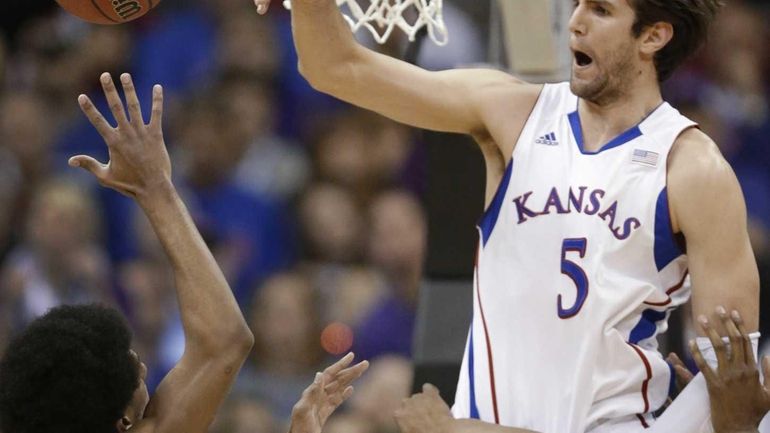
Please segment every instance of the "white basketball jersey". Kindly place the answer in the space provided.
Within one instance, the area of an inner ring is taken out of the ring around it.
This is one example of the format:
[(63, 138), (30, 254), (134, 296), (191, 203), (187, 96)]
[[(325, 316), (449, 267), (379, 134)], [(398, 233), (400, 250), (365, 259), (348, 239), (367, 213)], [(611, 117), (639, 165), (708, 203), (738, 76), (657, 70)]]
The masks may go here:
[(598, 427), (631, 422), (623, 431), (641, 430), (654, 421), (651, 414), (664, 404), (674, 379), (670, 368), (657, 350), (656, 335), (665, 331), (669, 312), (689, 299), (686, 258), (671, 229), (666, 190), (666, 161), (676, 137), (694, 124), (665, 102), (639, 124), (614, 139), (595, 153), (584, 152), (577, 97), (571, 93), (568, 82), (545, 86), (523, 130), (497, 192), (479, 225), (480, 239), (474, 282), (474, 314), (452, 414), (459, 418), (470, 418), (547, 433), (582, 433)]

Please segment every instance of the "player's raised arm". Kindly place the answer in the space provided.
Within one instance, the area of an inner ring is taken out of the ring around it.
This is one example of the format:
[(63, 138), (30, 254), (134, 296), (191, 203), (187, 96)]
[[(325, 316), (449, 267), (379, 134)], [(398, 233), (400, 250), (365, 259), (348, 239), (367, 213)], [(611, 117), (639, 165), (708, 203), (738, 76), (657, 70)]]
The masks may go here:
[(168, 257), (174, 272), (177, 294), (185, 335), (185, 353), (180, 361), (161, 383), (146, 409), (143, 420), (125, 420), (122, 429), (142, 433), (202, 433), (206, 431), (253, 344), (253, 337), (222, 273), (195, 226), (171, 181), (171, 167), (161, 128), (163, 98), (160, 86), (153, 88), (152, 116), (149, 124), (144, 123), (131, 78), (127, 73), (121, 76), (129, 113), (127, 117), (111, 76), (105, 73), (100, 79), (117, 127), (112, 127), (84, 94), (79, 97), (80, 106), (104, 139), (109, 149), (110, 162), (102, 164), (87, 156), (80, 155), (70, 159), (70, 164), (88, 170), (104, 185), (134, 198), (147, 216)]
[(393, 414), (402, 433), (538, 433), (528, 430), (503, 426), (470, 419), (454, 419), (448, 406), (441, 397), (437, 388), (430, 384), (423, 384), (423, 391), (403, 401), (401, 407)]
[(508, 122), (524, 124), (537, 98), (540, 87), (524, 83), (505, 73), (493, 70), (475, 69), (430, 72), (410, 64), (370, 50), (357, 43), (333, 0), (292, 0), (292, 28), (299, 59), (300, 72), (314, 88), (356, 105), (369, 109), (406, 124), (433, 130), (482, 135), (490, 123), (491, 117), (505, 115)]
[[(669, 161), (668, 190), (674, 228), (684, 234), (692, 283), (692, 301), (694, 317), (705, 316), (710, 317), (718, 306), (723, 306), (728, 310), (738, 310), (744, 319), (749, 333), (758, 330), (759, 278), (756, 262), (748, 237), (746, 208), (742, 192), (734, 172), (722, 156), (714, 143), (701, 131), (693, 128), (684, 132), (674, 145)], [(726, 330), (719, 330), (724, 335)]]

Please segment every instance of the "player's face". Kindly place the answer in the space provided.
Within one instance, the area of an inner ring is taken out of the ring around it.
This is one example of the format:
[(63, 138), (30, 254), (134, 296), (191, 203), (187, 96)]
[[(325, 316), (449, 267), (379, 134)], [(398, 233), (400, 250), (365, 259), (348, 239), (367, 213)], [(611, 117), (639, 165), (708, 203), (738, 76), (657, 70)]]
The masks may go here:
[(627, 0), (575, 0), (575, 9), (570, 20), (570, 45), (573, 55), (571, 89), (575, 95), (592, 102), (601, 103), (611, 102), (622, 95), (632, 80), (638, 56), (637, 40), (632, 33), (632, 28), (636, 15)]

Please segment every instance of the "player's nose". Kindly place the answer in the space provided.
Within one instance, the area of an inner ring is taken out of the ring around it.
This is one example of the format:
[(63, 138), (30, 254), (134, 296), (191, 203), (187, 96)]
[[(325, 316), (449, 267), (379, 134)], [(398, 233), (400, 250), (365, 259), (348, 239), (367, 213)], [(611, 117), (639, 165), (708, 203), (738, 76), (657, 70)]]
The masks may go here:
[(583, 7), (580, 5), (578, 5), (573, 12), (571, 16), (569, 21), (568, 26), (569, 31), (572, 36), (585, 36), (587, 28), (584, 18)]

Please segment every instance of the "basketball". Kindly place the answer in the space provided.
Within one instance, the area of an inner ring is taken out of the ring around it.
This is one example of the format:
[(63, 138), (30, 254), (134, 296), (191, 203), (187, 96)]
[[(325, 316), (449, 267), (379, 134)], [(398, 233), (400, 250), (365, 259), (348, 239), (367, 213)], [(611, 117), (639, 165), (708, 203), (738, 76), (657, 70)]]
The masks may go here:
[(161, 1), (159, 0), (56, 0), (59, 5), (70, 13), (84, 20), (92, 23), (113, 25), (128, 22), (138, 18), (144, 15)]
[(321, 343), (324, 350), (328, 353), (334, 355), (339, 355), (346, 352), (351, 348), (353, 341), (353, 332), (350, 327), (342, 323), (335, 322), (328, 325), (323, 331), (321, 337)]

